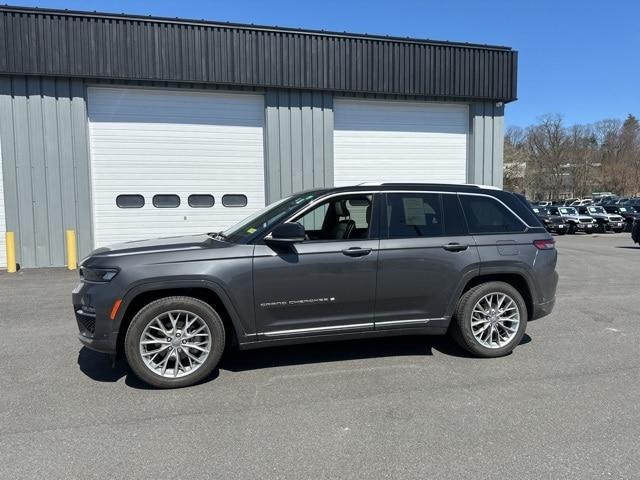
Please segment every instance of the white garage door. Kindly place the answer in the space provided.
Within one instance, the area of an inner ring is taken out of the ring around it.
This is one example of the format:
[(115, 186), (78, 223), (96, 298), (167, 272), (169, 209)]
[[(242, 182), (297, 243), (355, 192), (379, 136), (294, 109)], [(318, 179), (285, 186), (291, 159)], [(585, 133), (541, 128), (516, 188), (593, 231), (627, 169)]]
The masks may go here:
[(156, 89), (112, 88), (95, 87), (88, 90), (93, 201), (94, 236), (96, 247), (123, 241), (186, 234), (194, 234), (222, 230), (265, 206), (263, 142), (264, 102), (261, 95)]
[(0, 147), (0, 268), (6, 267), (6, 231), (5, 214), (4, 201), (3, 180), (2, 163), (1, 144)]
[(466, 105), (395, 101), (336, 99), (334, 117), (334, 173), (336, 186), (352, 185), (364, 182), (411, 182), (466, 183), (468, 109)]

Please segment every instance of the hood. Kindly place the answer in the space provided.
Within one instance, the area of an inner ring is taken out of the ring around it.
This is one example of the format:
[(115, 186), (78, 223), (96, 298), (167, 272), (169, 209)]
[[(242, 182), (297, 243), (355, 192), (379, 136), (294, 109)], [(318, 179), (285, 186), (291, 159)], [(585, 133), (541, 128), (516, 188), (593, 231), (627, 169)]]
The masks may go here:
[(99, 248), (90, 253), (87, 257), (111, 257), (129, 255), (147, 254), (177, 251), (194, 250), (208, 248), (224, 247), (229, 245), (227, 243), (215, 240), (205, 233), (200, 235), (180, 236), (126, 242)]

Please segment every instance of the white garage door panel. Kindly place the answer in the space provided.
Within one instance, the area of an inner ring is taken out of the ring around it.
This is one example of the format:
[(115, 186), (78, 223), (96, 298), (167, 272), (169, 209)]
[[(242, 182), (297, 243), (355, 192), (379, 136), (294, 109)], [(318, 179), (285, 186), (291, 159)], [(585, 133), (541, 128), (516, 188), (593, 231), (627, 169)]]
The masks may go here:
[[(257, 95), (96, 87), (89, 89), (88, 109), (89, 109), (95, 244), (100, 246), (123, 241), (173, 235), (192, 234), (222, 230), (263, 207), (265, 203), (263, 143), (264, 104), (262, 96)], [(118, 194), (139, 194), (145, 196), (145, 207), (138, 209), (122, 209), (115, 206)], [(178, 194), (182, 204), (177, 208), (155, 208), (151, 200), (155, 194)], [(212, 194), (216, 204), (211, 208), (193, 208), (188, 205), (189, 194)], [(223, 194), (245, 194), (248, 200), (247, 207), (232, 208), (221, 205)]]
[(336, 99), (334, 118), (334, 167), (335, 185), (339, 186), (369, 182), (425, 182), (464, 183), (466, 179), (468, 116), (468, 107), (464, 105), (393, 101)]
[(3, 180), (2, 161), (1, 148), (0, 144), (0, 267), (6, 267), (6, 232), (5, 209), (4, 203)]

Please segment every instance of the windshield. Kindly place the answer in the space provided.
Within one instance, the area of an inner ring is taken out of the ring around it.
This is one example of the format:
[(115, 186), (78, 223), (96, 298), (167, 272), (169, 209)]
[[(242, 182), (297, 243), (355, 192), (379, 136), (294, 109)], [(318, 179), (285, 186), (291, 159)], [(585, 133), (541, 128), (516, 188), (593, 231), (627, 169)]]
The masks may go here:
[(603, 207), (597, 206), (593, 207), (588, 207), (587, 210), (591, 213), (601, 214), (605, 214), (606, 213)]
[(577, 211), (573, 208), (563, 207), (565, 208), (561, 208), (558, 210), (562, 213), (560, 214), (569, 215), (577, 215)]
[(245, 240), (258, 235), (286, 218), (295, 211), (322, 195), (326, 191), (321, 190), (317, 191), (309, 191), (280, 200), (266, 207), (227, 229), (222, 234), (227, 240), (234, 242)]

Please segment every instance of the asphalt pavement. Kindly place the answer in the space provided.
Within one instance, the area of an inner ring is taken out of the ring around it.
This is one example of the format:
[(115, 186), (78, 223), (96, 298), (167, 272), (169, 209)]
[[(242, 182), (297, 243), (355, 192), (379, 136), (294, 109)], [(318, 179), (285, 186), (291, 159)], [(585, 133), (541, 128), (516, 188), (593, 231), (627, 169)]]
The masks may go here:
[(233, 353), (225, 357), (219, 370), (207, 383), (181, 390), (161, 391), (148, 389), (136, 379), (122, 362), (113, 368), (109, 357), (80, 348), (69, 296), (78, 274), (61, 269), (25, 270), (14, 275), (0, 273), (0, 479), (118, 479), (122, 478), (305, 479), (391, 478), (396, 479), (640, 479), (640, 251), (625, 234), (558, 236), (560, 280), (556, 308), (551, 316), (529, 323), (526, 337), (511, 356), (489, 360), (471, 359), (444, 337), (407, 337), (286, 347)]

